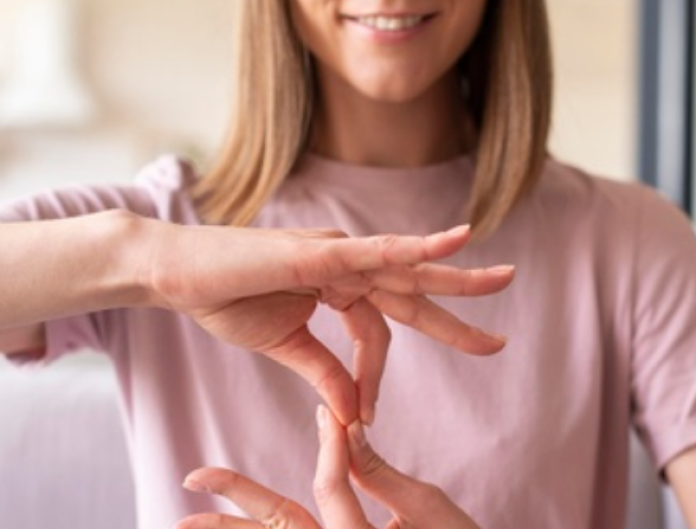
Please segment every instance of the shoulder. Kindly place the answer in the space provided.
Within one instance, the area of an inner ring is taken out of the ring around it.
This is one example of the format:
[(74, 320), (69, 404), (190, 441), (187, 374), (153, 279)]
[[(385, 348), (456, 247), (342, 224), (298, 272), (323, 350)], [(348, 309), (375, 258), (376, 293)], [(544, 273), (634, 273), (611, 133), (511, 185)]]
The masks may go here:
[(142, 168), (135, 177), (135, 186), (146, 193), (156, 217), (163, 220), (185, 224), (200, 224), (190, 192), (191, 188), (197, 179), (197, 173), (192, 163), (186, 159), (171, 155), (164, 155)]
[(31, 196), (12, 200), (0, 207), (0, 221), (10, 222), (57, 219), (90, 214), (113, 209), (125, 209), (141, 215), (179, 223), (197, 223), (194, 207), (188, 192), (189, 188), (195, 180), (195, 172), (189, 163), (174, 156), (162, 156), (141, 169), (133, 180), (127, 183), (83, 184), (70, 185), (42, 191)]
[(582, 209), (586, 213), (600, 214), (608, 210), (629, 213), (639, 207), (644, 195), (651, 192), (646, 186), (637, 182), (630, 182), (614, 180), (601, 176), (592, 174), (580, 168), (550, 158), (546, 163), (541, 179), (531, 195), (532, 199), (537, 202), (542, 202), (553, 210), (557, 209), (569, 212), (575, 212)]
[(681, 236), (694, 237), (689, 220), (685, 214), (653, 188), (638, 182), (619, 181), (592, 174), (576, 167), (550, 159), (537, 186), (526, 199), (527, 205), (545, 211), (547, 215), (556, 219), (564, 219), (610, 233), (628, 230), (633, 231), (640, 235), (656, 234), (664, 230), (681, 233)]

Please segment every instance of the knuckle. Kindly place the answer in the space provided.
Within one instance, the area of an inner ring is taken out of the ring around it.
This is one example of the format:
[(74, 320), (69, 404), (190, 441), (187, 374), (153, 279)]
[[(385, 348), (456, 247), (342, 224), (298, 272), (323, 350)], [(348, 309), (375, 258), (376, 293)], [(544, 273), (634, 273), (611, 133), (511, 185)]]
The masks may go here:
[(375, 238), (377, 245), (383, 250), (387, 250), (394, 247), (397, 243), (399, 239), (398, 235), (392, 234), (383, 234), (385, 235), (380, 235)]
[(331, 286), (328, 286), (321, 289), (320, 302), (327, 305), (333, 309), (342, 312), (349, 310), (360, 297), (349, 293), (348, 294), (340, 292)]
[(350, 237), (345, 231), (333, 228), (325, 228), (318, 231), (325, 237), (330, 238), (342, 239)]
[(403, 307), (403, 314), (402, 312), (403, 323), (409, 326), (418, 328), (422, 320), (423, 315), (423, 311), (422, 300), (418, 297), (416, 297), (413, 302)]
[(346, 372), (342, 365), (338, 364), (331, 367), (326, 371), (321, 376), (314, 385), (315, 389), (322, 395), (328, 388), (333, 386), (339, 382), (345, 376)]
[(335, 482), (322, 477), (318, 477), (314, 480), (313, 487), (313, 494), (318, 504), (322, 505), (328, 503), (335, 494), (337, 490), (337, 485)]
[(386, 461), (375, 452), (371, 452), (359, 466), (357, 470), (359, 471), (360, 478), (366, 481), (371, 480), (383, 473), (387, 467)]
[(292, 526), (292, 522), (294, 515), (298, 510), (298, 506), (289, 500), (284, 499), (273, 512), (261, 522), (264, 527), (268, 529), (290, 529)]

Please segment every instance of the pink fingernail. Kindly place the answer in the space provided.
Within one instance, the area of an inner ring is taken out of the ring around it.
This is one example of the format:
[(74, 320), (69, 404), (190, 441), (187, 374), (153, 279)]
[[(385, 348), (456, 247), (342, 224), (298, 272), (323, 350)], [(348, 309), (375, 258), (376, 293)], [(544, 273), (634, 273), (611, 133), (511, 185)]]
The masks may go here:
[(186, 477), (186, 479), (183, 484), (183, 487), (192, 492), (201, 493), (213, 493), (208, 486), (204, 484)]
[(471, 228), (469, 224), (465, 225), (457, 226), (448, 230), (449, 235), (450, 234), (459, 235), (469, 234), (471, 230)]
[(485, 269), (489, 274), (493, 274), (506, 275), (512, 273), (515, 269), (515, 265), (500, 265)]
[(508, 340), (509, 339), (505, 336), (496, 334), (491, 334), (492, 337), (501, 342), (504, 344), (507, 344)]
[(366, 410), (362, 413), (361, 419), (364, 425), (370, 426), (374, 423), (375, 417), (375, 411), (374, 407), (373, 407)]
[(360, 420), (356, 420), (348, 427), (347, 432), (348, 430), (349, 441), (353, 444), (355, 448), (360, 448), (364, 447), (367, 443), (362, 422)]

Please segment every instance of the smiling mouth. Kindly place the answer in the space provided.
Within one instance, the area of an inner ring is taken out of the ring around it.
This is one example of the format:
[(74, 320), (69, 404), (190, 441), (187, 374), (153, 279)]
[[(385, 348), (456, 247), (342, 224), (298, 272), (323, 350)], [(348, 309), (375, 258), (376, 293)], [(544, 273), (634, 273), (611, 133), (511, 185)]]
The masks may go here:
[(345, 17), (353, 22), (368, 28), (374, 29), (380, 31), (395, 32), (408, 30), (424, 24), (433, 18), (436, 14), (428, 14), (424, 15), (408, 15), (396, 16), (378, 15), (356, 16), (347, 16)]

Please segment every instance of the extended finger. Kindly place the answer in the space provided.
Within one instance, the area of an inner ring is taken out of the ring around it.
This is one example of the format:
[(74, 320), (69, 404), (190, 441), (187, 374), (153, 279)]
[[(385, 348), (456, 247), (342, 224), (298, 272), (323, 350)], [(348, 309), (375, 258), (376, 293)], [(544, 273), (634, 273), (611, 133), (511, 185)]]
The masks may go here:
[(394, 267), (365, 272), (364, 276), (371, 284), (375, 288), (399, 294), (412, 294), (462, 296), (480, 296), (496, 293), (508, 286), (514, 278), (514, 267), (508, 265), (484, 269), (465, 270), (450, 266), (428, 263), (407, 267)]
[[(202, 468), (194, 471), (187, 476), (184, 485), (188, 489), (197, 492), (206, 492), (224, 496), (259, 523), (268, 529), (283, 527), (290, 529), (320, 529), (313, 517), (302, 507), (243, 475), (227, 469), (217, 468)], [(224, 523), (237, 523), (235, 517), (223, 517)], [(215, 515), (207, 515), (209, 520), (215, 521)], [(252, 526), (248, 526), (239, 529), (252, 529)], [(207, 526), (193, 526), (202, 528)]]
[(309, 332), (306, 323), (314, 312), (316, 302), (313, 296), (277, 292), (270, 294), (242, 299), (196, 320), (209, 332), (233, 344), (240, 344), (247, 348), (263, 354), (293, 370), (314, 386), (341, 419), (348, 424), (358, 416), (356, 388), (353, 378), (341, 362)]
[(293, 370), (310, 383), (327, 403), (338, 417), (342, 423), (349, 424), (358, 417), (357, 392), (354, 380), (344, 365), (320, 342), (311, 334), (305, 324), (285, 338), (283, 342), (272, 348), (265, 350), (263, 353)]
[(370, 237), (362, 237), (339, 239), (323, 242), (319, 250), (320, 259), (316, 257), (308, 262), (305, 258), (304, 266), (296, 273), (302, 279), (301, 283), (311, 285), (355, 272), (378, 269), (387, 266), (416, 264), (441, 259), (449, 256), (462, 249), (470, 237), (470, 228), (466, 226), (459, 226), (450, 230), (426, 236), (381, 235)]
[(350, 484), (349, 477), (349, 457), (347, 445), (346, 433), (331, 412), (323, 406), (319, 406), (317, 410), (317, 421), (319, 429), (320, 447), (317, 468), (314, 485), (314, 494), (321, 514), (327, 529), (351, 529), (371, 527)]
[(198, 514), (189, 516), (178, 522), (174, 529), (263, 529), (263, 526), (258, 522), (228, 515), (207, 513), (205, 514)]
[(354, 374), (358, 397), (359, 414), (362, 421), (366, 424), (372, 424), (374, 420), (376, 404), (378, 399), (380, 382), (384, 371), (391, 334), (382, 314), (366, 298), (359, 298), (349, 307), (340, 313), (354, 344)]
[(383, 313), (396, 321), (411, 327), (441, 342), (458, 350), (478, 355), (486, 355), (495, 353), (501, 350), (506, 344), (506, 338), (487, 333), (482, 330), (464, 323), (451, 313), (423, 296), (413, 296), (394, 294), (380, 290), (376, 290), (368, 294), (369, 301)]

